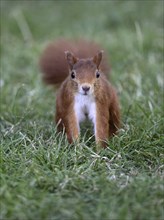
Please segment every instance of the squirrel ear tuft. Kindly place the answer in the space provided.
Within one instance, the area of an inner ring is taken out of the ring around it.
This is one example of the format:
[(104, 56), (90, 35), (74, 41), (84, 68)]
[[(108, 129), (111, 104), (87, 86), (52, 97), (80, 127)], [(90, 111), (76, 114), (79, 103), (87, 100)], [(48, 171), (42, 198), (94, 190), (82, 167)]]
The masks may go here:
[(102, 55), (104, 51), (102, 50), (98, 52), (93, 58), (93, 61), (96, 65), (98, 69), (100, 64), (102, 59)]
[(72, 69), (74, 64), (78, 61), (78, 58), (75, 57), (74, 54), (68, 51), (65, 51), (65, 56), (70, 68), (71, 69)]

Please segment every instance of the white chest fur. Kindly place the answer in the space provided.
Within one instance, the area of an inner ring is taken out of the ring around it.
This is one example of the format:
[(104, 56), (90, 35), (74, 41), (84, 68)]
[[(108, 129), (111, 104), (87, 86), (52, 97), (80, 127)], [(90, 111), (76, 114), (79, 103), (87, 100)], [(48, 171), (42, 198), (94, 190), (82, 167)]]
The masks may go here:
[(74, 108), (75, 112), (78, 123), (79, 125), (81, 121), (82, 122), (87, 118), (93, 122), (94, 126), (95, 129), (96, 117), (96, 105), (94, 97), (91, 95), (85, 95), (77, 94), (75, 95)]

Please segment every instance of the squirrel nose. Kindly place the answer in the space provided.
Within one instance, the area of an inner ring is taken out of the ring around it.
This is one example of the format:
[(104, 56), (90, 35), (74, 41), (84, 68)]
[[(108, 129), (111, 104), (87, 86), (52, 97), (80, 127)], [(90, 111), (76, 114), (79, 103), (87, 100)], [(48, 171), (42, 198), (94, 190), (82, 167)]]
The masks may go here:
[(84, 86), (82, 87), (83, 91), (88, 92), (90, 89), (90, 87), (88, 86)]

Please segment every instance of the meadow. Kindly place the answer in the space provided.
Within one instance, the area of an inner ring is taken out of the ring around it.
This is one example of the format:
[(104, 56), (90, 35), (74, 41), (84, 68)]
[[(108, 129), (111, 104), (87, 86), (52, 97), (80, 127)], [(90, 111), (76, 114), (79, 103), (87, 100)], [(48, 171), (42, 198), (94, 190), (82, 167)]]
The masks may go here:
[[(1, 172), (0, 187), (0, 219), (7, 220), (102, 220), (164, 220), (164, 90), (163, 79), (164, 61), (163, 40), (164, 4), (163, 0), (121, 1), (18, 1), (1, 0), (1, 38), (0, 49), (1, 53), (0, 104), (0, 165)], [(96, 150), (94, 139), (83, 129), (80, 143), (70, 145), (63, 134), (57, 134), (54, 122), (55, 96), (54, 90), (43, 83), (38, 65), (39, 58), (47, 43), (60, 37), (70, 38), (68, 39), (84, 38), (98, 42), (109, 53), (111, 68), (111, 82), (117, 89), (120, 101), (122, 120), (122, 124), (119, 135), (109, 140), (107, 149)]]

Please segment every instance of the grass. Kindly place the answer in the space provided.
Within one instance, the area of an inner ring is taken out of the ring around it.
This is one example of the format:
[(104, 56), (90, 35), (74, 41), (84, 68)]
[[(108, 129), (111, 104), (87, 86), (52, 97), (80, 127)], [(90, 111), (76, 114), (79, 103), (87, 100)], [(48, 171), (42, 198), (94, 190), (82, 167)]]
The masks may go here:
[[(64, 219), (77, 220), (81, 219), (86, 220), (160, 220), (164, 219), (164, 187), (163, 183), (164, 171), (163, 161), (164, 155), (164, 128), (163, 57), (163, 1), (146, 1), (141, 1), (25, 1), (1, 1), (1, 78), (0, 82), (1, 94), (1, 168), (1, 180), (0, 197), (1, 219), (21, 220), (46, 219), (59, 220)], [(110, 140), (107, 149), (97, 152), (94, 143), (85, 132), (81, 132), (83, 137), (79, 144), (69, 145), (63, 135), (57, 134), (53, 121), (55, 97), (52, 89), (43, 85), (38, 67), (38, 59), (48, 41), (61, 37), (70, 38), (84, 37), (101, 43), (107, 50), (110, 56), (110, 62), (112, 66), (111, 79), (119, 93), (122, 116), (122, 128), (118, 136)]]

